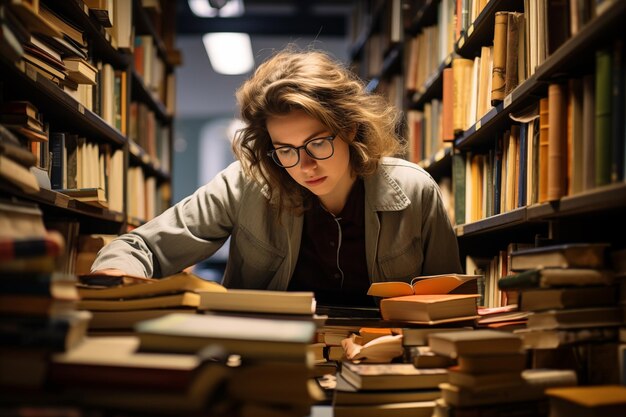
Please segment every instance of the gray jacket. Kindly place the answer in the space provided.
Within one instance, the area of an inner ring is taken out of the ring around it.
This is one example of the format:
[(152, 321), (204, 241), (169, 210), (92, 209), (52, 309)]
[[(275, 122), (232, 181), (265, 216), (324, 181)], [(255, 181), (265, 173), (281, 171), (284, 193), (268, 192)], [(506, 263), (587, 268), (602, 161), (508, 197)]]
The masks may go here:
[[(222, 283), (227, 287), (286, 290), (294, 270), (299, 252), (303, 226), (303, 217), (287, 213), (282, 214), (280, 225), (274, 222), (275, 215), (260, 185), (245, 176), (239, 162), (234, 162), (207, 184), (151, 221), (127, 234), (121, 236), (100, 251), (92, 269), (116, 268), (136, 276), (165, 276), (175, 273), (212, 255), (231, 237), (228, 262)], [(443, 204), (438, 186), (428, 173), (416, 165), (401, 159), (385, 158), (376, 173), (364, 179), (365, 197), (365, 233), (366, 259), (370, 282), (396, 280), (410, 281), (411, 277), (461, 271), (457, 241)]]

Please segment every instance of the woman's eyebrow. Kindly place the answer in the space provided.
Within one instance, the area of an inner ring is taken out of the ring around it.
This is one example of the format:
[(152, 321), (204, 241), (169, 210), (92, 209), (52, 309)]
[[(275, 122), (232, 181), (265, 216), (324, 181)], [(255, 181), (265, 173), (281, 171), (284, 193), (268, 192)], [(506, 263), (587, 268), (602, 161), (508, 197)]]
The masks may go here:
[[(325, 129), (314, 133), (310, 135), (302, 141), (302, 144), (312, 139), (324, 137), (326, 137), (325, 132), (329, 132), (327, 131), (329, 130)], [(287, 143), (279, 141), (272, 141), (273, 146), (274, 145), (289, 146), (294, 146), (294, 145)]]

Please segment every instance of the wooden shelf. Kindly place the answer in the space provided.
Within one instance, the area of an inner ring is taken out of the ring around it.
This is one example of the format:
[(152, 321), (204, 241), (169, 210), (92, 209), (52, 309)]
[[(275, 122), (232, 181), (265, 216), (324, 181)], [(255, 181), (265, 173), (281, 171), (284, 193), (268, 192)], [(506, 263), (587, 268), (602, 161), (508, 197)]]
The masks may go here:
[(464, 236), (492, 231), (518, 225), (526, 221), (526, 207), (521, 207), (508, 212), (485, 218), (474, 222), (456, 226), (456, 230), (457, 236)]
[(98, 115), (87, 109), (66, 93), (57, 85), (43, 76), (23, 62), (17, 63), (10, 63), (0, 59), (0, 73), (3, 79), (12, 79), (12, 83), (3, 85), (5, 98), (9, 97), (9, 92), (16, 96), (32, 101), (47, 120), (53, 121), (52, 126), (55, 131), (65, 130), (85, 136), (92, 140), (107, 143), (120, 147), (126, 142), (126, 138), (116, 129), (108, 124)]
[(523, 11), (524, 4), (524, 0), (490, 0), (482, 11), (467, 29), (466, 33), (462, 34), (455, 44), (455, 51), (461, 56), (467, 58), (473, 58), (480, 55), (481, 46), (490, 45), (493, 43), (495, 13), (499, 11)]
[(123, 213), (112, 211), (87, 204), (55, 191), (41, 188), (39, 192), (35, 193), (27, 193), (3, 180), (0, 184), (0, 194), (11, 196), (24, 200), (40, 204), (46, 207), (44, 211), (46, 215), (53, 214), (56, 216), (69, 217), (78, 217), (87, 220), (97, 220), (102, 223), (99, 225), (113, 232), (110, 233), (119, 233), (121, 227), (125, 220), (125, 217)]

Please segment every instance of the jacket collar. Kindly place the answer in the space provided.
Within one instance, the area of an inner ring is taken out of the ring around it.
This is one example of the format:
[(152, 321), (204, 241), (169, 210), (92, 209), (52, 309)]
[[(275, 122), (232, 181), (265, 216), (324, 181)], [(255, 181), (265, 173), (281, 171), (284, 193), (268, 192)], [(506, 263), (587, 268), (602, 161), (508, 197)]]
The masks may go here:
[(365, 197), (368, 204), (374, 211), (399, 211), (407, 208), (410, 204), (410, 200), (402, 189), (399, 183), (393, 178), (384, 162), (382, 162), (374, 174), (364, 178), (365, 192)]

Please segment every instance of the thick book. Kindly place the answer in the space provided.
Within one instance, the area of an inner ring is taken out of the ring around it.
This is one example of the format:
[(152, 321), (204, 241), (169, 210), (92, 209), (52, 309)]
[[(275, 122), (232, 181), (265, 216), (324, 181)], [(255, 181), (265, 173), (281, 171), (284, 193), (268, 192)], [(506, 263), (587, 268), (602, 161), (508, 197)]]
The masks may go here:
[(379, 390), (361, 391), (345, 380), (340, 372), (336, 377), (336, 383), (335, 390), (333, 394), (333, 405), (368, 405), (425, 401), (432, 401), (440, 397), (440, 389), (390, 390), (385, 389)]
[(522, 337), (524, 345), (527, 349), (556, 349), (581, 344), (600, 343), (607, 344), (616, 342), (618, 339), (618, 327), (614, 326), (612, 327), (578, 328), (534, 330), (526, 328), (513, 330), (515, 333)]
[(196, 307), (178, 307), (176, 308), (155, 308), (127, 311), (129, 310), (115, 311), (90, 311), (92, 318), (89, 324), (89, 330), (132, 330), (136, 324), (142, 321), (152, 319), (159, 318), (173, 313), (182, 314), (197, 314), (198, 311)]
[(108, 201), (104, 189), (99, 187), (94, 187), (90, 188), (62, 189), (57, 190), (58, 192), (69, 196), (79, 201), (98, 207), (104, 208), (108, 208)]
[(381, 315), (384, 320), (390, 320), (405, 321), (426, 324), (434, 324), (451, 321), (464, 321), (470, 318), (476, 318), (477, 312), (476, 299), (480, 296), (477, 294), (431, 294), (429, 295), (414, 295), (386, 298), (381, 301), (380, 306)]
[(608, 326), (620, 326), (623, 322), (623, 312), (621, 307), (598, 307), (596, 308), (583, 308), (556, 310), (552, 310), (541, 312), (536, 312), (528, 317), (527, 328), (534, 330), (557, 329), (582, 328), (590, 328)]
[(129, 311), (147, 309), (185, 307), (191, 307), (195, 308), (199, 305), (200, 299), (198, 294), (190, 291), (180, 292), (182, 293), (158, 295), (143, 298), (121, 299), (117, 300), (111, 299), (82, 299), (77, 302), (77, 308), (82, 310), (101, 311)]
[(418, 368), (448, 368), (454, 365), (455, 361), (448, 357), (434, 353), (428, 346), (408, 346), (405, 353), (406, 362), (411, 363)]
[(491, 101), (494, 105), (502, 101), (505, 97), (507, 58), (508, 12), (500, 11), (495, 14), (493, 46), (493, 57), (492, 80)]
[(307, 354), (309, 344), (314, 340), (316, 325), (311, 321), (285, 320), (272, 320), (268, 319), (203, 315), (171, 314), (163, 317), (138, 323), (135, 329), (141, 340), (140, 349), (146, 351), (176, 352), (187, 353), (196, 351), (210, 345), (219, 345), (229, 353), (238, 354), (245, 358), (281, 358), (285, 360), (304, 360)]
[(221, 291), (215, 291), (212, 287), (206, 290), (201, 289), (197, 290), (200, 296), (199, 310), (263, 313), (306, 315), (310, 315), (315, 314), (316, 304), (313, 292), (295, 292), (260, 290), (232, 289)]
[(163, 294), (188, 291), (193, 292), (197, 292), (201, 291), (208, 292), (212, 291), (222, 293), (228, 291), (221, 284), (211, 281), (205, 280), (194, 274), (186, 273), (181, 272), (161, 279), (147, 279), (142, 277), (124, 276), (119, 277), (104, 275), (84, 275), (80, 277), (81, 284), (77, 290), (83, 299), (126, 299), (146, 297)]
[(35, 349), (42, 348), (52, 352), (59, 352), (72, 350), (82, 342), (87, 334), (88, 324), (92, 316), (89, 312), (72, 310), (48, 317), (44, 316), (17, 316), (9, 313), (0, 318), (0, 345), (7, 347), (12, 347), (24, 349)]
[(385, 298), (410, 295), (429, 294), (477, 294), (477, 280), (482, 276), (476, 275), (452, 274), (441, 274), (443, 275), (422, 276), (413, 278), (410, 283), (398, 281), (388, 282), (375, 282), (370, 285), (367, 294), (373, 296)]
[(550, 403), (551, 417), (580, 417), (603, 416), (615, 416), (626, 415), (626, 386), (618, 385), (597, 385), (595, 386), (557, 387), (547, 389), (545, 393), (549, 398)]
[(79, 387), (83, 385), (94, 387), (109, 387), (114, 386), (119, 389), (141, 389), (183, 391), (192, 383), (195, 373), (203, 362), (202, 356), (197, 354), (175, 354), (138, 352), (139, 338), (135, 336), (106, 336), (104, 337), (87, 337), (70, 351), (52, 356), (49, 371), (49, 380), (56, 386), (70, 386)]
[(566, 84), (551, 83), (548, 88), (549, 123), (548, 134), (548, 176), (547, 201), (557, 200), (567, 194), (567, 100), (568, 92)]
[(404, 417), (432, 417), (435, 406), (435, 401), (429, 401), (405, 402), (367, 405), (335, 405), (333, 408), (333, 417), (381, 417), (385, 416)]
[(24, 258), (33, 258), (43, 256), (58, 257), (65, 248), (65, 244), (63, 236), (59, 233), (55, 231), (47, 231), (45, 236), (35, 237), (0, 238), (0, 261), (6, 261)]
[(566, 288), (536, 289), (527, 289), (521, 292), (519, 305), (521, 310), (528, 311), (540, 311), (544, 310), (574, 308), (605, 306), (616, 305), (618, 292), (616, 287), (612, 286), (580, 286), (582, 287)]
[(525, 382), (520, 371), (506, 371), (487, 373), (475, 374), (462, 371), (458, 366), (453, 366), (448, 369), (448, 382), (462, 388), (467, 388), (476, 391), (483, 391), (500, 387), (508, 387), (512, 389), (517, 389)]
[(79, 300), (79, 295), (76, 288), (76, 275), (59, 272), (45, 273), (32, 273), (20, 272), (18, 273), (3, 273), (0, 279), (0, 293), (5, 294), (18, 294), (47, 296), (58, 299)]
[(603, 268), (605, 264), (605, 254), (608, 244), (602, 243), (570, 243), (572, 244), (553, 245), (520, 250), (512, 252), (510, 256), (510, 269), (513, 271), (522, 271), (531, 269), (546, 268)]
[(612, 88), (611, 78), (612, 64), (611, 48), (607, 48), (596, 51), (595, 103), (595, 186), (600, 186), (610, 183), (611, 179), (611, 143), (612, 117), (618, 116), (612, 114), (611, 109), (612, 96), (611, 92)]
[(511, 354), (519, 353), (522, 347), (522, 338), (509, 332), (498, 331), (487, 329), (480, 330), (438, 333), (429, 336), (429, 345), (432, 351), (438, 354), (454, 358), (460, 357), (466, 355), (474, 355)]
[(441, 368), (419, 369), (410, 364), (402, 363), (380, 364), (357, 364), (349, 362), (344, 362), (341, 371), (341, 376), (349, 383), (358, 389), (366, 391), (373, 390), (391, 390), (414, 389), (432, 389), (437, 388), (439, 384), (447, 381), (448, 377), (448, 373), (447, 369)]
[(488, 374), (500, 372), (514, 372), (521, 373), (526, 367), (527, 356), (526, 352), (521, 352), (482, 355), (462, 355), (457, 358), (458, 371), (476, 375), (483, 374)]
[(13, 160), (4, 155), (0, 154), (0, 178), (3, 178), (3, 181), (7, 181), (18, 187), (28, 193), (34, 193), (39, 192), (40, 188), (36, 177), (28, 168)]
[(501, 290), (517, 290), (537, 288), (546, 288), (566, 286), (578, 286), (609, 285), (614, 282), (614, 273), (604, 270), (580, 268), (543, 268), (541, 269), (531, 269), (518, 273), (502, 277), (498, 282), (498, 288)]

